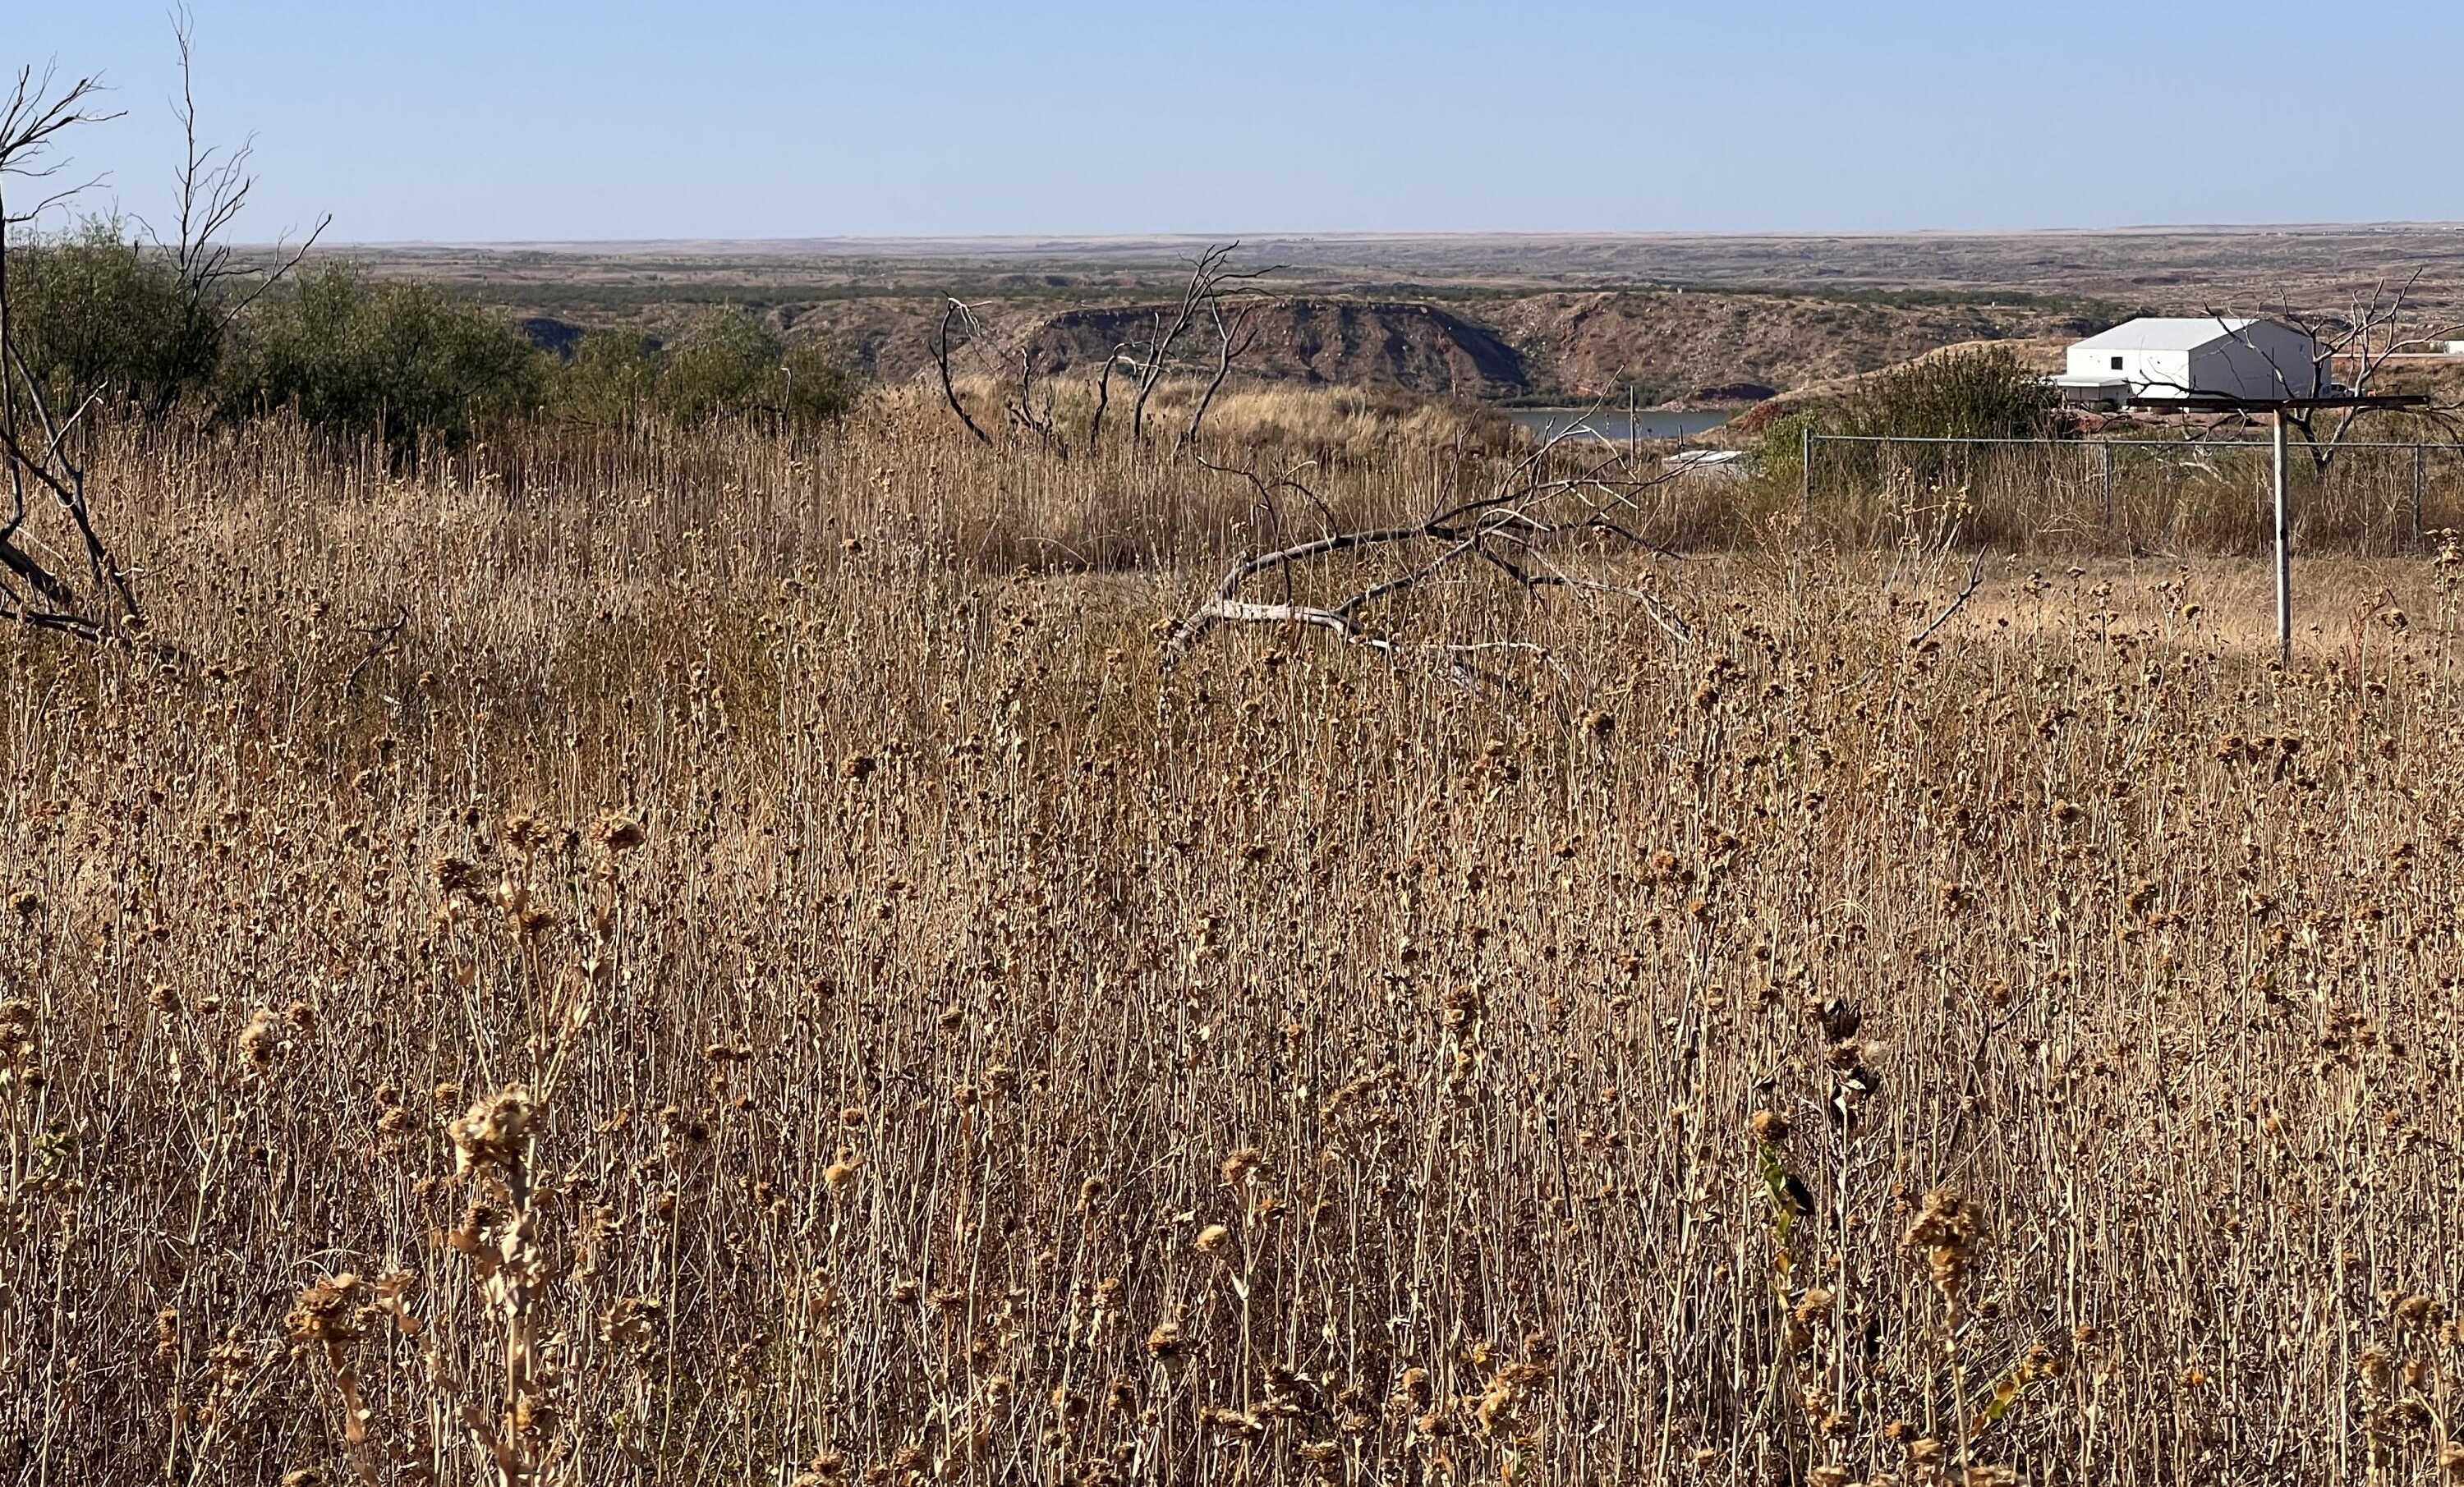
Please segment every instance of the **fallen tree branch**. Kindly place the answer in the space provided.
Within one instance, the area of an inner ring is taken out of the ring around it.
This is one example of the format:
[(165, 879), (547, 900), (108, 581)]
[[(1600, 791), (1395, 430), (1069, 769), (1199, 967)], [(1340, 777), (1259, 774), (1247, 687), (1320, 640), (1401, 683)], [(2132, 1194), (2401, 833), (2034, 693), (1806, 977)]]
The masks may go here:
[[(1210, 470), (1243, 476), (1258, 493), (1259, 527), (1283, 531), (1275, 493), (1286, 486), (1308, 494), (1330, 528), (1324, 536), (1250, 555), (1232, 565), (1209, 597), (1172, 626), (1163, 645), (1169, 660), (1186, 652), (1219, 623), (1273, 623), (1321, 628), (1393, 657), (1416, 647), (1364, 623), (1366, 611), (1407, 595), (1460, 562), (1473, 561), (1499, 572), (1526, 593), (1551, 587), (1637, 603), (1674, 645), (1691, 645), (1692, 627), (1673, 606), (1645, 587), (1585, 575), (1552, 554), (1552, 550), (1610, 540), (1657, 557), (1673, 557), (1611, 517), (1610, 509), (1636, 506), (1635, 494), (1674, 475), (1638, 475), (1629, 450), (1561, 472), (1551, 456), (1561, 439), (1552, 439), (1512, 465), (1482, 494), (1466, 498), (1440, 496), (1427, 518), (1415, 524), (1342, 530), (1332, 511), (1288, 474), (1271, 482), (1255, 470), (1200, 463)], [(1296, 597), (1297, 576), (1336, 559), (1361, 557), (1381, 549), (1409, 555), (1408, 567), (1354, 588), (1347, 597), (1311, 602)], [(1268, 574), (1281, 582), (1282, 598), (1272, 603), (1243, 597), (1243, 586)]]
[(368, 648), (346, 676), (344, 690), (346, 696), (352, 693), (361, 675), (374, 663), (397, 647), (410, 619), (410, 613), (407, 605), (398, 604), (396, 618), (388, 625), (352, 626), (356, 632), (371, 637)]

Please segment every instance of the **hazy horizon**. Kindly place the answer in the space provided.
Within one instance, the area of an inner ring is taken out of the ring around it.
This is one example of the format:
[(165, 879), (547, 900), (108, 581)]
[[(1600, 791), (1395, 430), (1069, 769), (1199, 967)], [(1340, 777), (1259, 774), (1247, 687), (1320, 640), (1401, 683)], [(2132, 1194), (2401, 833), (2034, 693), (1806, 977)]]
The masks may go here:
[(627, 237), (386, 238), (357, 239), (330, 233), (324, 241), (367, 248), (524, 248), (797, 246), (837, 244), (1000, 244), (1069, 246), (1078, 244), (1211, 243), (1236, 238), (1246, 242), (1454, 239), (1638, 240), (1661, 239), (1701, 240), (1881, 239), (1937, 237), (2036, 237), (2208, 233), (2247, 234), (2394, 230), (2464, 230), (2464, 219), (2388, 219), (2356, 220), (2146, 223), (1847, 230), (1814, 228), (1787, 230), (1381, 229), (1226, 229), (1214, 231), (1128, 230), (1115, 232), (1001, 231), (933, 233), (818, 233), (767, 236), (710, 236), (686, 233)]

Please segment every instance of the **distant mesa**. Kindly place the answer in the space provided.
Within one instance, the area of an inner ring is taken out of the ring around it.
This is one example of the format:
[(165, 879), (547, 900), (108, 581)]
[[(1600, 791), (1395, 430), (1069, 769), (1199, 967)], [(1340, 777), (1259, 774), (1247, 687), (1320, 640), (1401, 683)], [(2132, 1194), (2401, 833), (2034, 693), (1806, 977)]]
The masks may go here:
[[(1730, 293), (1691, 289), (1507, 293), (1431, 300), (1388, 294), (1303, 293), (1262, 299), (1246, 323), (1250, 344), (1232, 371), (1241, 383), (1294, 382), (1498, 403), (1666, 406), (1691, 404), (1729, 410), (1899, 364), (1946, 345), (2071, 334), (2077, 305), (1993, 304), (1920, 295), (1908, 302), (1777, 292)], [(1019, 273), (980, 307), (994, 337), (979, 365), (1018, 368), (1022, 352), (1034, 351), (1036, 376), (1093, 377), (1119, 347), (1137, 348), (1178, 311), (1177, 300), (1133, 299), (1098, 276)], [(904, 292), (782, 304), (775, 323), (819, 344), (862, 376), (897, 380), (929, 371), (946, 300)], [(1200, 314), (1173, 349), (1171, 374), (1203, 381), (1214, 372), (1217, 328)]]
[[(1256, 342), (1240, 369), (1250, 380), (1286, 380), (1398, 389), (1415, 393), (1489, 399), (1527, 395), (1533, 385), (1522, 355), (1490, 328), (1424, 303), (1296, 296), (1266, 301), (1255, 313)], [(1152, 334), (1159, 307), (1150, 304), (1071, 310), (1045, 320), (1030, 334), (1044, 369), (1056, 373), (1097, 368), (1115, 346)], [(1192, 331), (1186, 354), (1199, 370), (1209, 352), (1208, 331)]]

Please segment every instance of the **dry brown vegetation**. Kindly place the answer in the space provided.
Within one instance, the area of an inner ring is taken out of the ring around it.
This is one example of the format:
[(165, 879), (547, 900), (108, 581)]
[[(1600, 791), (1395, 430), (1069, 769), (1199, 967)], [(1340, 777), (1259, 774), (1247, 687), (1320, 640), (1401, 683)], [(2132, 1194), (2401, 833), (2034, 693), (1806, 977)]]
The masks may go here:
[[(1693, 623), (1688, 646), (1633, 608), (1471, 580), (1412, 590), (1392, 623), (1469, 642), (1513, 637), (1507, 685), (1465, 688), (1323, 636), (1226, 627), (1167, 669), (1157, 637), (1261, 536), (1243, 482), (1141, 455), (979, 447), (944, 417), (886, 405), (824, 440), (521, 437), (401, 470), (320, 453), (293, 432), (99, 431), (91, 469), (151, 614), (139, 645), (0, 633), (0, 1471), (24, 1481), (334, 1482), (2419, 1482), (2459, 1473), (2462, 1099), (2455, 554), (2342, 573), (2346, 593), (2288, 673), (2242, 640), (2247, 570), (2207, 563), (1996, 564), (1993, 588), (1915, 647), (1965, 573), (1910, 514), (1903, 546), (1835, 553), (1787, 526), (1788, 493), (1738, 495), (1742, 551), (1646, 565)], [(1395, 442), (1320, 466), (1316, 491), (1356, 521), (1486, 478), (1479, 448)]]
[[(1230, 383), (1208, 403), (1202, 426), (1211, 446), (1265, 450), (1287, 460), (1315, 456), (1355, 467), (1378, 458), (1427, 458), (1430, 449), (1455, 447), (1493, 454), (1530, 448), (1530, 440), (1504, 411), (1467, 400), (1436, 400), (1362, 386), (1311, 386), (1267, 383)], [(1029, 409), (1073, 448), (1085, 441), (1099, 391), (1092, 377), (1040, 378), (1030, 385)], [(1147, 409), (1151, 426), (1167, 443), (1185, 428), (1207, 391), (1205, 383), (1168, 377), (1158, 382)], [(1019, 383), (978, 374), (957, 378), (955, 388), (970, 408), (996, 426), (1020, 401)], [(879, 390), (872, 395), (881, 410), (929, 420), (948, 416), (936, 390), (918, 383)], [(1116, 385), (1107, 411), (1114, 437), (1120, 436), (1135, 393)], [(1096, 479), (1118, 502), (1135, 486), (1108, 471)], [(1099, 520), (1130, 515), (1113, 510)], [(1011, 417), (1011, 432), (1027, 437)]]
[[(2272, 459), (2263, 431), (2224, 429), (2196, 444), (2157, 429), (2127, 437), (1955, 448), (1824, 442), (1814, 446), (1813, 525), (1824, 539), (1862, 546), (1900, 542), (1938, 522), (1956, 521), (1965, 538), (2051, 560), (2067, 554), (2263, 556), (2273, 552)], [(2453, 443), (2374, 443), (2343, 446), (2321, 475), (2297, 441), (2289, 453), (2288, 484), (2295, 552), (2304, 555), (2427, 555), (2440, 530), (2464, 524), (2464, 449)], [(1779, 510), (1767, 487), (1670, 503), (1689, 534), (1750, 534)], [(1798, 478), (1796, 440), (1784, 427), (1765, 445), (1776, 476)], [(2401, 440), (2406, 431), (2391, 428), (2379, 439)]]

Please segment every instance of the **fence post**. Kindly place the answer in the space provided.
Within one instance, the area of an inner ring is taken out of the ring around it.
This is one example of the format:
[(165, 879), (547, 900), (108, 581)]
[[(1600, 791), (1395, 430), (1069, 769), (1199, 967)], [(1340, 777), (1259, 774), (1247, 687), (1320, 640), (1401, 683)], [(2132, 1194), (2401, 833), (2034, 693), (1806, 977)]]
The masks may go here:
[(2112, 447), (2110, 442), (2101, 442), (2103, 517), (2104, 526), (2109, 532), (2113, 525), (2114, 517), (2114, 478)]
[(1811, 424), (1801, 428), (1800, 492), (1801, 522), (1811, 522), (1812, 466), (1812, 454), (1815, 439)]
[(2422, 544), (2422, 510), (2424, 491), (2424, 448), (2417, 442), (2412, 448), (2412, 470), (2410, 521), (2410, 537), (2412, 546), (2417, 552)]

